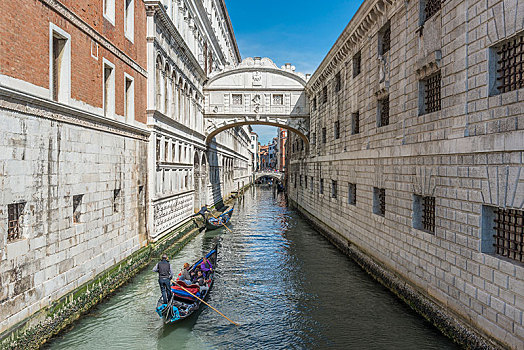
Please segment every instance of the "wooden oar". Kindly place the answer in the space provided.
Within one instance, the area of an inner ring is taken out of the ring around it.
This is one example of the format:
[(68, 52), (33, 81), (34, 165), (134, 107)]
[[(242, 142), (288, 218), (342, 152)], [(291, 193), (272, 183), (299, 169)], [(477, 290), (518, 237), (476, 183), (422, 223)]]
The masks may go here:
[(232, 230), (228, 228), (225, 224), (218, 219), (218, 217), (217, 217), (210, 211), (208, 212), (220, 223), (227, 229), (232, 233)]
[(211, 308), (229, 321), (234, 324), (238, 326), (241, 325), (231, 320), (219, 311), (197, 296), (179, 284), (176, 284), (176, 282), (172, 281), (174, 283), (188, 293), (203, 303)]

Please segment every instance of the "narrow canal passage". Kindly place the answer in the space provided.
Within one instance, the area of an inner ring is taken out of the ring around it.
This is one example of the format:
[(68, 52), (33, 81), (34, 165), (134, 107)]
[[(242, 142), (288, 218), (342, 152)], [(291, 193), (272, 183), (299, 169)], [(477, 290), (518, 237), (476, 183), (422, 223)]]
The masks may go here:
[(210, 248), (214, 238), (221, 237), (216, 280), (208, 302), (242, 326), (236, 327), (206, 306), (200, 314), (175, 325), (165, 325), (154, 311), (159, 294), (156, 274), (151, 272), (152, 266), (135, 277), (131, 282), (77, 323), (74, 328), (45, 347), (53, 349), (313, 349), (437, 349), (455, 348), (454, 344), (369, 276), (316, 232), (293, 211), (286, 207), (282, 197), (273, 197), (271, 190), (258, 187), (250, 189), (236, 207), (231, 226), (233, 233), (227, 233), (224, 229), (200, 234), (172, 259), (173, 270), (178, 272), (184, 262), (192, 262)]

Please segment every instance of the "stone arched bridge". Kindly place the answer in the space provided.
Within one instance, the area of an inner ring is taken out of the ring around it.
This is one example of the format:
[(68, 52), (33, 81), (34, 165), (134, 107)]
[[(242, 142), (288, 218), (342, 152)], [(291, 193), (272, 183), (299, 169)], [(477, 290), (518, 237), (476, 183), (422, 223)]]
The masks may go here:
[(269, 177), (282, 181), (284, 176), (284, 173), (280, 172), (270, 171), (261, 171), (259, 172), (255, 172), (254, 175), (254, 179), (255, 181), (261, 178), (266, 176)]

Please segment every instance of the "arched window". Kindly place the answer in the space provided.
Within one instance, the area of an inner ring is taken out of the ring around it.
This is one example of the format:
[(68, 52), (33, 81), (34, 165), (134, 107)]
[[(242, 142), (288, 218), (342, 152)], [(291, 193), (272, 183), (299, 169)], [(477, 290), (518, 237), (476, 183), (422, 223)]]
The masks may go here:
[(168, 115), (169, 109), (169, 85), (170, 69), (168, 64), (166, 63), (164, 71), (164, 107), (163, 111), (165, 115)]
[(159, 110), (161, 109), (162, 93), (162, 61), (160, 56), (157, 56), (156, 65), (156, 77), (155, 81), (156, 101), (156, 109)]
[(174, 119), (176, 119), (176, 107), (177, 93), (176, 95), (177, 86), (176, 82), (177, 82), (175, 71), (173, 69), (173, 72), (171, 82), (172, 89), (171, 90), (171, 117)]

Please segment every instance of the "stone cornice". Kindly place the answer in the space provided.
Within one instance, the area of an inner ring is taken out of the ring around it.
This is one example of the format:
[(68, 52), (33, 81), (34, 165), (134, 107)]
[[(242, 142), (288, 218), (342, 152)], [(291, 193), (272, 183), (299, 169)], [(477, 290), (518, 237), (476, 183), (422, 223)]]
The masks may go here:
[(225, 2), (224, 0), (219, 0), (221, 4), (224, 14), (227, 26), (229, 30), (229, 34), (232, 42), (234, 46), (234, 51), (237, 58), (238, 62), (241, 62), (241, 57), (236, 40), (234, 32), (232, 25)]
[(57, 0), (39, 0), (48, 6), (66, 19), (75, 26), (91, 37), (94, 40), (114, 55), (134, 69), (136, 71), (145, 77), (147, 77), (147, 70), (142, 67), (124, 52), (95, 30), (84, 21), (77, 15)]
[(337, 66), (343, 62), (354, 47), (358, 45), (361, 40), (365, 38), (367, 33), (372, 27), (386, 11), (387, 7), (393, 5), (396, 0), (365, 0), (357, 11), (335, 43), (308, 82), (308, 90), (317, 90), (329, 76), (333, 73)]
[(79, 126), (115, 134), (122, 136), (138, 139), (143, 141), (147, 141), (150, 134), (148, 130), (124, 123), (73, 107), (50, 100), (28, 94), (23, 92), (0, 86), (0, 109), (5, 109), (20, 113), (44, 118), (55, 121)]
[(206, 74), (180, 34), (169, 17), (160, 1), (156, 0), (145, 0), (144, 2), (146, 6), (146, 12), (147, 16), (151, 16), (155, 15), (157, 18), (169, 32), (179, 47), (180, 51), (177, 56), (182, 56), (185, 60), (189, 62), (188, 67), (194, 71), (201, 81), (205, 81), (206, 77)]

